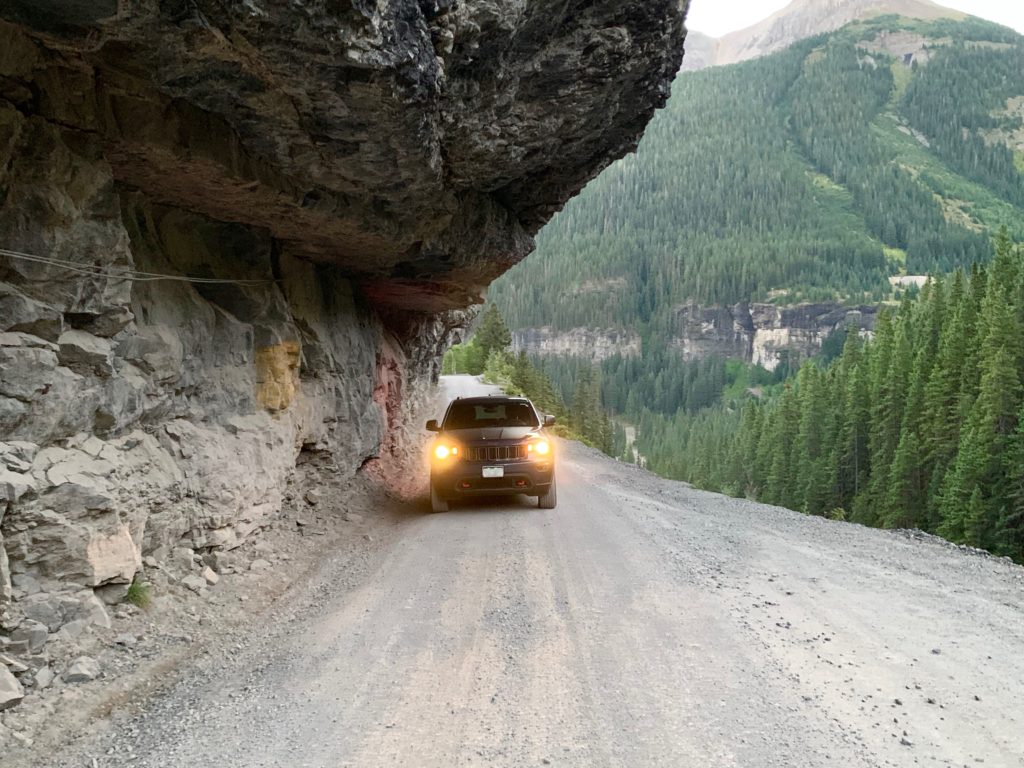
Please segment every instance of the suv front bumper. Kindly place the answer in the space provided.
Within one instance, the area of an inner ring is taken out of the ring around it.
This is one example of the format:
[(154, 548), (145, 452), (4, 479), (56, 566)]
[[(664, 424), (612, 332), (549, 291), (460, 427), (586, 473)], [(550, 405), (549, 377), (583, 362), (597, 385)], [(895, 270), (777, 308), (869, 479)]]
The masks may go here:
[[(554, 478), (554, 460), (537, 461), (533, 460), (511, 461), (488, 463), (457, 460), (440, 466), (436, 464), (431, 469), (431, 483), (436, 492), (448, 500), (465, 497), (521, 494), (539, 496), (548, 492)], [(502, 467), (505, 476), (499, 478), (483, 478), (483, 467)]]

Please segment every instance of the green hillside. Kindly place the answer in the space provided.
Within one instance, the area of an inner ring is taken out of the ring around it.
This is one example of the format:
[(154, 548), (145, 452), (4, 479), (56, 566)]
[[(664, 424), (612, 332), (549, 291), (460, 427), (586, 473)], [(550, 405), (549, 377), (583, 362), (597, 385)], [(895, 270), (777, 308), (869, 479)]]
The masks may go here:
[(639, 448), (653, 470), (697, 485), (821, 515), (887, 528), (917, 528), (1024, 562), (1024, 344), (1024, 249), (999, 236), (992, 265), (928, 284), (917, 301), (906, 300), (883, 314), (871, 341), (850, 333), (840, 354), (829, 365), (810, 360), (785, 385), (760, 398), (734, 399), (694, 413), (680, 410), (670, 419), (649, 409), (639, 413)]
[[(884, 298), (891, 274), (945, 272), (990, 258), (990, 234), (1005, 224), (1014, 239), (1024, 239), (1024, 38), (1007, 29), (976, 20), (924, 22), (889, 17), (851, 25), (831, 35), (806, 40), (778, 54), (742, 64), (684, 74), (677, 79), (669, 105), (652, 123), (638, 152), (609, 168), (547, 226), (539, 238), (537, 252), (494, 284), (491, 294), (513, 328), (546, 325), (558, 327), (638, 327), (649, 340), (664, 337), (671, 308), (690, 299), (706, 304), (772, 298), (778, 301), (839, 299), (860, 301)], [(911, 64), (882, 50), (892, 31), (927, 39)]]

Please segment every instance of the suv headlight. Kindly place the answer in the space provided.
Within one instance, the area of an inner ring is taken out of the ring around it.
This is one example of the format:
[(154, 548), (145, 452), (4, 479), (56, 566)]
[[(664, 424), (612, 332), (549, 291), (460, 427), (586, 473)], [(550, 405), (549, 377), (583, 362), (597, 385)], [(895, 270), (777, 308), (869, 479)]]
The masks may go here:
[(539, 439), (528, 444), (528, 452), (531, 456), (531, 457), (539, 460), (546, 458), (550, 455), (551, 449), (550, 443), (544, 439)]
[(443, 443), (438, 443), (433, 450), (433, 455), (435, 459), (442, 461), (452, 458), (457, 458), (459, 453), (458, 447), (454, 445)]

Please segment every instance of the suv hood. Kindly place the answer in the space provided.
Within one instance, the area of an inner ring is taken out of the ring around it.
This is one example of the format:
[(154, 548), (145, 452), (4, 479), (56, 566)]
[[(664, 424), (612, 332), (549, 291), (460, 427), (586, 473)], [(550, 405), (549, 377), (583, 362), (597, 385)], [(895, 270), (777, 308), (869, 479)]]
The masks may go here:
[(477, 428), (450, 430), (445, 430), (444, 434), (461, 443), (470, 443), (496, 441), (520, 441), (527, 438), (540, 436), (540, 427), (488, 427), (486, 428)]

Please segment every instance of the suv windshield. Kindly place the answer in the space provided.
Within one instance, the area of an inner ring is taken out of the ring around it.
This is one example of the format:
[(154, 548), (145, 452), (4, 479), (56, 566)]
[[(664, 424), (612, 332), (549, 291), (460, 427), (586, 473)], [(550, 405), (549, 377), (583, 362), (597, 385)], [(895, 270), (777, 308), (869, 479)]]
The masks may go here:
[(535, 412), (527, 402), (472, 403), (466, 402), (456, 402), (451, 405), (444, 423), (444, 428), (450, 430), (490, 427), (535, 427), (539, 425)]

